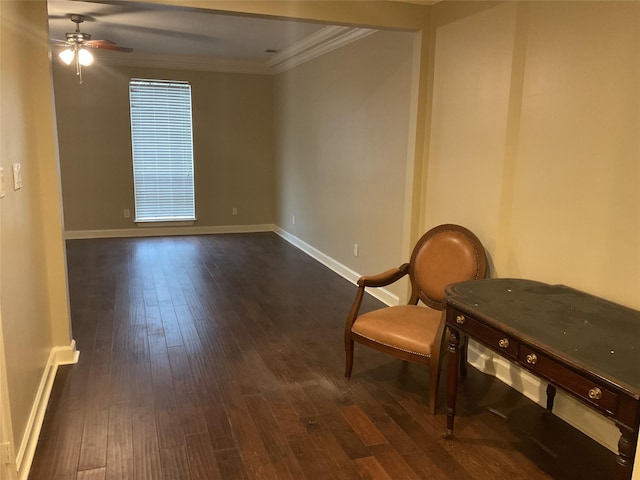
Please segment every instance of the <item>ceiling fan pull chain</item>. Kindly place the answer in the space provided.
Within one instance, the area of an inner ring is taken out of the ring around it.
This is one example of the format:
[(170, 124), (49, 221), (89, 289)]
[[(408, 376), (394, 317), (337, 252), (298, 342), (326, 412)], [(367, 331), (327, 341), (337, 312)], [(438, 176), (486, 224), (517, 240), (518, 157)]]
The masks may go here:
[(118, 51), (128, 53), (132, 52), (133, 48), (120, 46), (109, 40), (105, 39), (97, 39), (93, 40), (91, 35), (80, 30), (80, 23), (85, 22), (85, 16), (78, 14), (69, 14), (68, 17), (75, 25), (75, 32), (71, 32), (66, 33), (66, 40), (51, 40), (52, 43), (61, 44), (67, 48), (59, 53), (60, 59), (67, 65), (71, 65), (75, 60), (76, 74), (80, 83), (83, 84), (82, 71), (82, 66), (88, 66), (94, 63), (94, 58), (89, 49), (101, 49)]
[(78, 44), (75, 44), (74, 48), (75, 52), (76, 73), (78, 77), (80, 85), (81, 84), (83, 83), (81, 66), (80, 62), (79, 53), (79, 48)]

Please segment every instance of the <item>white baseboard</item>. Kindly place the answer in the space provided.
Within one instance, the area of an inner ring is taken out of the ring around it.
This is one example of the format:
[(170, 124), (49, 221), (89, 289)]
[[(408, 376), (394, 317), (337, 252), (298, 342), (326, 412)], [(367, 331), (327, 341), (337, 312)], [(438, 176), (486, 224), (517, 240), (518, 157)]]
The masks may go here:
[(254, 225), (239, 225), (217, 226), (185, 226), (141, 227), (126, 229), (88, 230), (77, 230), (65, 231), (65, 239), (117, 238), (138, 237), (165, 236), (188, 235), (216, 234), (229, 233), (244, 233), (269, 232), (274, 230), (274, 224), (258, 224)]
[[(75, 230), (65, 231), (65, 239), (125, 238), (158, 236), (191, 235), (234, 233), (274, 232), (344, 278), (355, 284), (361, 275), (330, 257), (293, 235), (272, 224), (258, 224), (252, 225), (210, 226), (205, 227), (191, 226), (159, 227), (150, 227), (127, 229), (85, 230)], [(398, 296), (383, 288), (378, 288), (367, 291), (373, 296), (387, 305), (397, 305), (399, 301)]]
[[(498, 355), (485, 348), (471, 339), (469, 343), (468, 359), (471, 365), (483, 372), (494, 376), (541, 406), (546, 407), (546, 383)], [(612, 421), (592, 410), (559, 389), (554, 401), (553, 414), (615, 453), (618, 452), (617, 444), (621, 433)], [(360, 275), (291, 234), (276, 226), (274, 231), (283, 238), (335, 272), (355, 284)], [(370, 293), (387, 305), (397, 305), (399, 301), (398, 297), (383, 289), (371, 289)]]
[[(287, 241), (355, 285), (361, 275), (325, 254), (297, 237), (275, 225), (266, 224), (262, 225), (203, 227), (145, 228), (118, 230), (69, 231), (64, 234), (67, 239), (184, 235), (227, 233), (244, 233), (273, 231)], [(546, 383), (498, 355), (470, 340), (468, 358), (471, 365), (483, 372), (494, 376), (542, 406), (546, 406)], [(613, 452), (617, 453), (617, 444), (620, 433), (613, 422), (598, 414), (571, 397), (558, 390), (554, 403), (553, 413), (571, 425), (595, 440)], [(43, 392), (38, 395), (42, 418), (51, 387), (58, 365), (77, 362), (77, 352), (73, 342), (71, 347), (67, 347), (52, 353), (54, 359), (50, 358), (51, 367), (47, 367), (41, 388)], [(368, 290), (374, 297), (387, 305), (397, 305), (400, 298), (383, 288), (377, 288)], [(18, 466), (28, 458), (29, 448), (21, 446), (18, 456)], [(41, 419), (34, 437), (36, 444), (41, 424)], [(41, 414), (37, 408), (32, 416), (37, 417)]]
[[(361, 275), (310, 245), (293, 235), (276, 226), (274, 228), (275, 233), (315, 259), (355, 285)], [(384, 288), (367, 289), (367, 292), (379, 300), (387, 305), (398, 305), (399, 301), (398, 296), (393, 294)]]
[[(540, 405), (546, 408), (546, 390), (547, 384), (531, 374), (474, 341), (470, 339), (468, 354), (469, 363), (481, 371), (494, 376)], [(553, 413), (560, 418), (615, 453), (618, 452), (617, 444), (620, 437), (620, 432), (614, 423), (558, 389), (554, 402)]]
[[(228, 233), (239, 233), (274, 232), (344, 278), (355, 284), (361, 275), (342, 264), (291, 234), (272, 224), (257, 224), (251, 225), (209, 226), (205, 227), (191, 226), (159, 227), (150, 227), (127, 229), (95, 230), (77, 230), (65, 232), (65, 239), (123, 238), (136, 237), (215, 234)], [(383, 288), (367, 290), (373, 296), (387, 305), (397, 305), (399, 301), (398, 296)]]
[(18, 478), (21, 480), (26, 480), (28, 476), (35, 452), (39, 436), (42, 426), (57, 370), (60, 365), (74, 364), (78, 362), (80, 352), (76, 348), (76, 343), (74, 339), (69, 346), (52, 348), (38, 388), (28, 421), (26, 430), (16, 456), (16, 465), (18, 472)]

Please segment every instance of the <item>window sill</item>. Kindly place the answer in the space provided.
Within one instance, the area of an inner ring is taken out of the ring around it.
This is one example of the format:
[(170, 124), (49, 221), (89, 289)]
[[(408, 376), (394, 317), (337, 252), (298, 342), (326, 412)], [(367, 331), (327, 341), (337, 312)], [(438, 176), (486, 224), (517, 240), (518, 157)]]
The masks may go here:
[(161, 221), (157, 222), (149, 221), (136, 221), (135, 224), (139, 227), (145, 228), (146, 227), (161, 227), (174, 226), (178, 227), (183, 226), (191, 226), (195, 224), (195, 220), (181, 220), (177, 221)]

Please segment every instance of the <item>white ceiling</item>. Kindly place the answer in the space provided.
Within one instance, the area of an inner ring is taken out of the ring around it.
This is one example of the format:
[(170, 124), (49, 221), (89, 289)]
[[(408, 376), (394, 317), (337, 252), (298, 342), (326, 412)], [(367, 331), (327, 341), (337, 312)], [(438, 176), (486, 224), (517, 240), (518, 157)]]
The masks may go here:
[(48, 0), (50, 38), (64, 40), (66, 32), (75, 31), (75, 24), (68, 18), (68, 14), (79, 14), (87, 16), (85, 22), (80, 25), (82, 31), (91, 35), (93, 39), (108, 39), (122, 46), (132, 47), (137, 54), (183, 55), (253, 61), (263, 61), (272, 55), (265, 50), (282, 51), (324, 28), (326, 25), (302, 22), (218, 14), (201, 10), (191, 10), (141, 4), (111, 3), (70, 0)]
[[(212, 11), (138, 2), (102, 0), (48, 0), (50, 39), (64, 40), (66, 32), (73, 32), (76, 26), (69, 18), (70, 14), (85, 15), (85, 21), (80, 24), (80, 31), (92, 35), (92, 40), (104, 39), (112, 41), (121, 46), (134, 48), (134, 53), (128, 53), (99, 50), (95, 52), (104, 62), (142, 66), (269, 74), (284, 70), (375, 32), (375, 30), (271, 18), (216, 13)], [(401, 2), (433, 5), (441, 0), (394, 0)], [(51, 44), (54, 54), (64, 48)]]

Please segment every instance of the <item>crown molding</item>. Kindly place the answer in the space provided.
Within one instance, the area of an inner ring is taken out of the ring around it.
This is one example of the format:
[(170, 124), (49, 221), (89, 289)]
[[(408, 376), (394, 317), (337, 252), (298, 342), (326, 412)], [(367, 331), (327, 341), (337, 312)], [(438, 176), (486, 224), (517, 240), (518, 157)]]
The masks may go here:
[(371, 35), (378, 31), (373, 29), (357, 28), (338, 26), (327, 26), (302, 40), (262, 61), (247, 61), (231, 59), (181, 55), (154, 54), (142, 52), (134, 52), (130, 54), (100, 50), (95, 53), (100, 63), (107, 65), (186, 70), (269, 75), (277, 74), (307, 62), (325, 54)]
[(227, 73), (238, 73), (267, 75), (271, 74), (270, 70), (263, 62), (247, 61), (231, 59), (181, 55), (156, 54), (141, 52), (135, 52), (125, 55), (118, 53), (100, 51), (98, 55), (100, 63), (111, 66), (132, 66), (144, 68), (151, 68), (204, 71)]
[(272, 73), (280, 73), (294, 67), (304, 63), (337, 49), (364, 38), (378, 31), (371, 29), (334, 26), (327, 26), (311, 35), (276, 54), (267, 61), (266, 64)]

